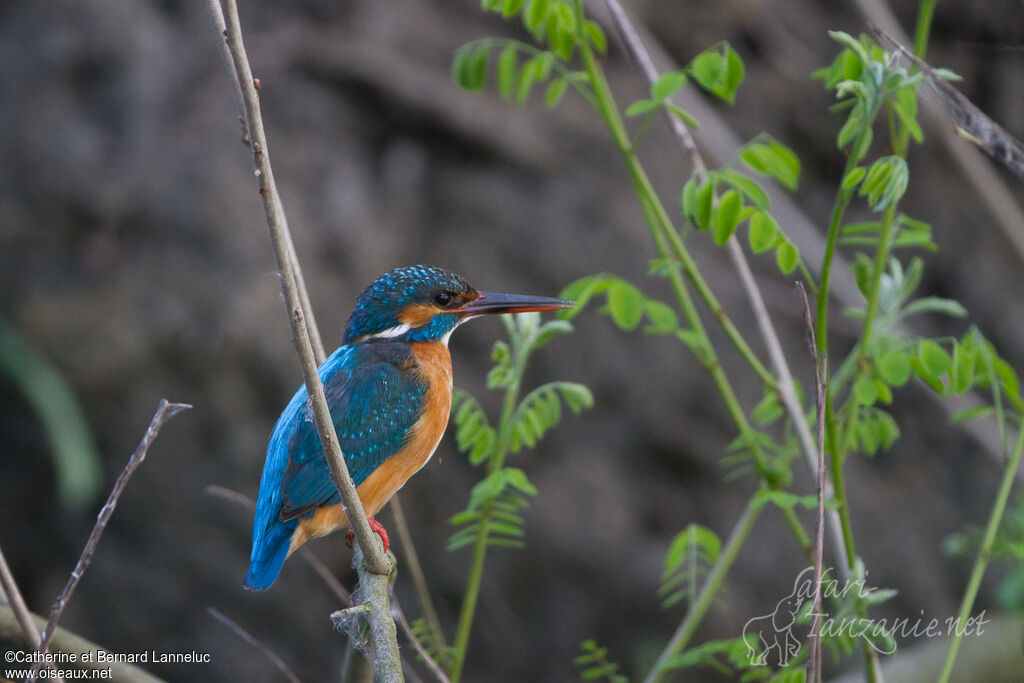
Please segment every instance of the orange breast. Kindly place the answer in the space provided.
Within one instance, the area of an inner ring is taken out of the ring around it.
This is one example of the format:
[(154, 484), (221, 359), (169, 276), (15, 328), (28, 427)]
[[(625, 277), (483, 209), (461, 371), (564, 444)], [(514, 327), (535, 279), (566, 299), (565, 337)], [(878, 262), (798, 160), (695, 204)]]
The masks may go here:
[[(413, 356), (416, 362), (415, 370), (429, 388), (424, 398), (423, 412), (410, 431), (410, 438), (404, 448), (386, 460), (358, 486), (357, 491), (368, 516), (375, 516), (397, 491), (429, 460), (443, 436), (449, 417), (452, 398), (452, 372), (450, 354), (446, 344), (439, 342), (412, 343)], [(309, 539), (321, 536), (348, 525), (348, 519), (340, 504), (317, 509), (311, 518), (302, 520), (293, 535), (289, 554)]]

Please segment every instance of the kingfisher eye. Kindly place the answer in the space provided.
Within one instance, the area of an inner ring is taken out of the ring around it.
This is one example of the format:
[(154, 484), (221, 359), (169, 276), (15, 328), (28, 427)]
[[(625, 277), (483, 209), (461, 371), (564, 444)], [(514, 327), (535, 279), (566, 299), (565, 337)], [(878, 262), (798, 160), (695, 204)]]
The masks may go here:
[(446, 291), (442, 291), (435, 295), (435, 301), (439, 306), (444, 307), (448, 306), (452, 300), (452, 294)]

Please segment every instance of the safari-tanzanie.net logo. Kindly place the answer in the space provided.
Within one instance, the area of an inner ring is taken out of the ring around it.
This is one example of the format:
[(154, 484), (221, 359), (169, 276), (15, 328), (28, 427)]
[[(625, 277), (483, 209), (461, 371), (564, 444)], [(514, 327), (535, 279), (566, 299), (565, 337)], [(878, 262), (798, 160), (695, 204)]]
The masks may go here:
[[(984, 625), (989, 623), (984, 610), (962, 622), (957, 616), (944, 619), (926, 616), (922, 609), (916, 617), (884, 618), (863, 618), (845, 608), (834, 614), (829, 612), (830, 605), (877, 604), (895, 596), (896, 590), (871, 587), (866, 584), (866, 572), (858, 566), (850, 579), (838, 580), (831, 568), (824, 570), (820, 581), (822, 605), (820, 632), (824, 640), (846, 637), (855, 640), (865, 640), (880, 654), (890, 655), (895, 653), (897, 640), (953, 636), (957, 634), (965, 636), (984, 634)], [(748, 620), (743, 629), (743, 637), (748, 647), (751, 665), (784, 667), (797, 656), (808, 635), (815, 592), (814, 566), (809, 566), (800, 572), (795, 581), (792, 592), (780, 599), (772, 612)]]

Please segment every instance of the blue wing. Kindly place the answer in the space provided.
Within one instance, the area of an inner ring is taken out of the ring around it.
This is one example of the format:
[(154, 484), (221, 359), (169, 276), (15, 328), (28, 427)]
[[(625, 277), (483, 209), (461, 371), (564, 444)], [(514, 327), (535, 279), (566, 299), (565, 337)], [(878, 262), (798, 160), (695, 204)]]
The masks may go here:
[[(399, 451), (405, 445), (411, 427), (418, 419), (427, 387), (412, 372), (413, 361), (408, 346), (387, 342), (340, 347), (319, 369), (342, 451), (351, 476), (357, 487), (385, 460)], [(339, 503), (340, 496), (332, 480), (308, 403), (306, 390), (303, 386), (296, 393), (277, 422), (270, 441), (261, 482), (254, 529), (251, 563), (245, 586), (256, 589), (268, 588), (276, 578), (287, 555), (291, 537), (301, 517), (310, 516), (317, 507)]]

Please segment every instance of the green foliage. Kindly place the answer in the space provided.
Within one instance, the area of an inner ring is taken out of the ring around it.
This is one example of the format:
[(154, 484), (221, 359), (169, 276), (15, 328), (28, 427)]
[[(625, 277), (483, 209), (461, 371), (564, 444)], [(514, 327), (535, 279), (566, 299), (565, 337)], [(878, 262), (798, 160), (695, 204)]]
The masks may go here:
[(727, 42), (723, 42), (697, 55), (686, 69), (701, 87), (717, 96), (730, 104), (734, 102), (737, 89), (745, 76), (745, 69), (740, 57)]
[(709, 567), (718, 561), (721, 549), (721, 541), (713, 531), (697, 524), (691, 523), (675, 537), (665, 557), (660, 587), (657, 592), (662, 601), (662, 607), (670, 607), (685, 599), (692, 600), (696, 595), (698, 582), (707, 572)]
[[(990, 553), (992, 560), (1003, 567), (1004, 573), (995, 592), (1000, 609), (1018, 615), (1024, 615), (1024, 496), (1018, 496), (1008, 507), (996, 534)], [(943, 542), (943, 551), (951, 557), (967, 557), (975, 555), (981, 548), (983, 529), (972, 525), (959, 532), (950, 535)]]
[[(414, 636), (420, 641), (430, 658), (437, 662), (449, 660), (452, 648), (443, 643), (438, 642), (434, 631), (429, 625), (425, 618), (417, 618), (412, 621), (411, 626)], [(417, 651), (416, 657), (418, 661), (422, 661), (422, 658)]]
[(581, 654), (574, 659), (574, 663), (580, 670), (580, 679), (585, 681), (603, 679), (613, 683), (628, 683), (628, 677), (618, 673), (618, 665), (607, 660), (607, 649), (598, 645), (594, 640), (589, 639), (580, 643)]
[(563, 400), (573, 413), (578, 413), (585, 408), (593, 408), (594, 400), (592, 394), (586, 386), (577, 383), (561, 381), (553, 381), (534, 389), (521, 401), (512, 418), (509, 452), (518, 453), (524, 445), (532, 449), (547, 431), (557, 425), (562, 415), (561, 408)]
[[(731, 168), (724, 168), (694, 173), (683, 187), (681, 204), (683, 215), (699, 230), (709, 230), (715, 244), (724, 245), (739, 226), (746, 222), (748, 227), (748, 241), (754, 254), (775, 250), (776, 265), (783, 274), (790, 274), (800, 265), (800, 254), (795, 244), (781, 231), (777, 222), (770, 212), (770, 198), (757, 181)], [(738, 156), (749, 168), (775, 178), (790, 189), (794, 189), (799, 177), (800, 165), (795, 153), (769, 136), (760, 136), (740, 149)]]
[(491, 350), (495, 365), (487, 377), (488, 388), (505, 390), (507, 408), (503, 413), (497, 428), (493, 427), (480, 403), (466, 391), (458, 389), (454, 392), (452, 409), (456, 444), (474, 466), (486, 466), (487, 475), (473, 489), (466, 509), (451, 518), (451, 524), (459, 529), (449, 538), (448, 549), (455, 550), (479, 542), (494, 546), (519, 547), (523, 545), (523, 519), (520, 512), (529, 506), (528, 497), (538, 493), (523, 470), (504, 465), (506, 454), (519, 452), (524, 446), (532, 448), (552, 428), (561, 421), (563, 403), (574, 413), (593, 406), (593, 398), (588, 388), (574, 382), (555, 381), (544, 384), (517, 401), (521, 381), (531, 355), (556, 337), (572, 332), (572, 325), (564, 320), (552, 320), (542, 323), (540, 313), (522, 313), (502, 318), (510, 341), (497, 340)]
[(794, 191), (797, 187), (801, 168), (799, 160), (794, 152), (784, 145), (765, 134), (740, 148), (739, 156), (750, 168), (773, 178), (789, 190)]
[(558, 315), (561, 319), (569, 320), (579, 315), (596, 296), (605, 295), (606, 305), (600, 308), (599, 312), (608, 315), (619, 328), (628, 331), (635, 330), (646, 317), (648, 324), (643, 328), (646, 333), (663, 334), (679, 333), (678, 319), (672, 307), (660, 301), (648, 297), (635, 286), (620, 277), (604, 273), (581, 278), (567, 285), (558, 296), (576, 301), (576, 308), (560, 311)]

